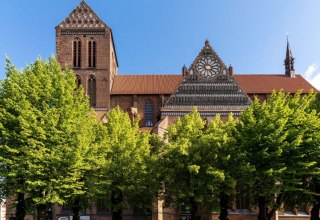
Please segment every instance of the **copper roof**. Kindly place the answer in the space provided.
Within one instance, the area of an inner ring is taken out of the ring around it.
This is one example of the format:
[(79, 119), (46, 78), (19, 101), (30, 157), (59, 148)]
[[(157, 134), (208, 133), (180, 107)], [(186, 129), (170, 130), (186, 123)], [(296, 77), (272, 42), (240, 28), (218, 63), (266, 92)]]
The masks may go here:
[[(117, 75), (115, 77), (112, 89), (112, 95), (137, 94), (137, 95), (142, 94), (171, 94), (176, 91), (176, 89), (183, 77), (182, 75)], [(317, 90), (300, 75), (296, 75), (296, 78), (291, 78), (287, 76), (283, 75), (269, 75), (249, 74), (247, 75), (241, 74), (237, 75), (234, 75), (234, 77), (239, 84), (242, 89), (248, 94), (263, 94), (270, 93), (274, 90), (278, 91), (282, 90), (286, 92), (294, 93), (302, 89), (304, 93), (308, 93), (312, 89), (317, 92)]]

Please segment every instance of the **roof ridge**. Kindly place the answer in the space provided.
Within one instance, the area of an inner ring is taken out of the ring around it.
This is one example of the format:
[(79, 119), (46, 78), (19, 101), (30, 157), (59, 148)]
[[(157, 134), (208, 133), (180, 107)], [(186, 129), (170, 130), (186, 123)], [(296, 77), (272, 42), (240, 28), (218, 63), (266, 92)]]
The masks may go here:
[[(111, 95), (134, 94), (155, 94), (170, 95), (174, 93), (183, 78), (183, 75), (159, 75), (137, 75), (116, 75), (112, 88)], [(251, 95), (254, 94), (267, 94), (271, 93), (273, 89), (278, 91), (282, 89), (286, 92), (295, 92), (303, 88), (305, 94), (311, 89), (317, 92), (319, 91), (307, 81), (302, 75), (298, 75), (296, 78), (292, 78), (281, 75), (262, 75), (254, 74), (252, 75), (233, 75), (234, 80), (238, 83), (239, 87), (246, 93)]]
[(175, 74), (119, 74), (115, 76), (179, 76), (184, 77), (180, 74), (179, 74), (173, 73)]
[[(248, 73), (236, 73), (232, 75), (239, 76), (280, 76), (287, 77), (287, 76), (280, 73), (276, 74), (272, 73), (264, 73), (260, 74)], [(296, 76), (301, 76), (301, 74), (297, 74)]]

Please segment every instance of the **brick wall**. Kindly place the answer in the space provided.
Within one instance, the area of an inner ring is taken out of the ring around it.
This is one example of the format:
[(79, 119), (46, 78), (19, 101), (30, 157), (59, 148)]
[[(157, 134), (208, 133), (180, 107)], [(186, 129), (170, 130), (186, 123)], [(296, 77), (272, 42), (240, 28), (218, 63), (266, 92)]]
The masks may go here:
[[(62, 34), (63, 28), (57, 27), (56, 30), (56, 49), (57, 59), (64, 69), (66, 67), (72, 68), (75, 73), (81, 78), (82, 85), (85, 89), (85, 93), (88, 94), (88, 86), (87, 84), (89, 76), (92, 75), (96, 78), (96, 108), (110, 108), (110, 95), (113, 76), (117, 74), (117, 67), (115, 51), (113, 44), (111, 30), (105, 27), (103, 35), (99, 34), (92, 34), (93, 32), (89, 35), (85, 34), (80, 34), (87, 32), (84, 30), (79, 32), (79, 34)], [(73, 68), (73, 42), (75, 38), (79, 38), (81, 42), (81, 68)], [(88, 44), (90, 39), (94, 39), (96, 43), (96, 68), (89, 67), (88, 54)], [(94, 31), (97, 29), (93, 28), (91, 29)]]
[(155, 125), (160, 119), (160, 110), (162, 106), (162, 102), (164, 102), (170, 97), (167, 95), (154, 95), (150, 94), (152, 95), (112, 95), (111, 98), (111, 108), (118, 106), (125, 111), (130, 111), (130, 108), (133, 107), (137, 108), (138, 112), (139, 115), (141, 119), (140, 122), (140, 126), (143, 127), (144, 125), (144, 111), (146, 101), (150, 99), (153, 104), (153, 112), (154, 110), (153, 119)]

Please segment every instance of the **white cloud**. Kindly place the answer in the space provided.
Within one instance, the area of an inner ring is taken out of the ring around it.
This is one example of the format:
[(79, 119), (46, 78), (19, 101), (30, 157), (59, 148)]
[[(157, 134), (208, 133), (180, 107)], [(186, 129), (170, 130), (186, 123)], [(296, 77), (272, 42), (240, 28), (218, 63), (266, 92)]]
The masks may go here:
[(308, 78), (312, 78), (312, 77), (316, 70), (318, 70), (318, 67), (316, 63), (315, 63), (311, 65), (310, 65), (305, 73), (305, 77)]
[(314, 63), (308, 67), (304, 75), (304, 76), (308, 82), (312, 84), (316, 89), (320, 90), (320, 71), (318, 65), (315, 63)]

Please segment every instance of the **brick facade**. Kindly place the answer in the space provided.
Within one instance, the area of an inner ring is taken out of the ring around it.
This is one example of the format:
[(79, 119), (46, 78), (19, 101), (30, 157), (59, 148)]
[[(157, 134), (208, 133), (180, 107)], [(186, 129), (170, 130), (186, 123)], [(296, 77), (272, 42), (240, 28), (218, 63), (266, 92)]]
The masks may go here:
[(118, 106), (122, 109), (129, 112), (130, 113), (132, 107), (137, 109), (137, 112), (140, 117), (140, 127), (144, 127), (145, 126), (144, 121), (145, 123), (145, 105), (147, 101), (151, 101), (151, 102), (153, 106), (153, 121), (155, 125), (161, 118), (161, 114), (160, 110), (164, 103), (168, 100), (169, 96), (170, 95), (161, 95), (157, 94), (151, 95), (148, 94), (144, 95), (139, 95), (135, 94), (133, 95), (112, 95), (111, 98), (111, 108)]
[[(112, 85), (114, 76), (117, 75), (118, 66), (111, 29), (105, 25), (91, 10), (85, 3), (81, 3), (73, 12), (81, 15), (85, 17), (80, 13), (84, 13), (88, 17), (93, 16), (96, 20), (71, 20), (71, 18), (67, 18), (66, 20), (56, 27), (56, 54), (58, 62), (62, 65), (62, 68), (72, 68), (76, 75), (80, 77), (82, 85), (87, 95), (89, 94), (88, 87), (88, 81), (90, 76), (94, 77), (96, 81), (96, 103), (95, 108), (106, 111), (110, 108), (110, 98)], [(75, 49), (73, 43), (75, 39), (79, 39), (81, 43), (81, 50), (76, 52), (80, 54), (80, 58), (81, 62), (80, 66), (75, 67), (73, 62)], [(95, 59), (96, 59), (94, 68), (89, 65), (89, 41), (95, 41)], [(86, 23), (98, 23), (103, 25), (96, 27), (87, 27)], [(80, 27), (73, 27), (72, 25), (68, 25), (68, 23), (77, 23), (81, 24)]]
[[(131, 114), (132, 118), (136, 112), (141, 117), (140, 126), (145, 127), (145, 108), (147, 102), (151, 103), (153, 111), (152, 116), (153, 125), (151, 130), (160, 136), (163, 136), (166, 128), (177, 120), (178, 116), (166, 117), (162, 117), (161, 110), (170, 97), (171, 94), (175, 92), (177, 87), (185, 75), (186, 69), (183, 70), (183, 74), (179, 75), (127, 76), (118, 76), (118, 63), (111, 30), (89, 7), (83, 0), (79, 5), (61, 24), (56, 27), (56, 54), (58, 61), (62, 66), (62, 68), (71, 68), (77, 76), (79, 76), (86, 95), (89, 95), (89, 89), (88, 80), (92, 75), (96, 81), (96, 101), (95, 108), (98, 120), (103, 120), (107, 111), (117, 106)], [(273, 89), (288, 92), (295, 92), (300, 89), (304, 89), (304, 94), (311, 89), (317, 91), (300, 76), (296, 76), (292, 77), (292, 70), (289, 76), (282, 75), (258, 76), (260, 75), (233, 76), (251, 99), (256, 95), (261, 100), (266, 100), (269, 96)], [(162, 203), (159, 200), (155, 205), (154, 209), (150, 215), (146, 216), (136, 215), (129, 211), (125, 212), (123, 220), (174, 220), (181, 219), (178, 209), (166, 208), (162, 207)], [(95, 204), (86, 210), (86, 215), (89, 215), (91, 220), (111, 220), (111, 212), (102, 213), (97, 211)], [(228, 216), (230, 220), (253, 220), (257, 219), (257, 212), (254, 211), (248, 214), (244, 214), (235, 212)], [(72, 210), (64, 210), (61, 206), (55, 205), (52, 208), (52, 212), (53, 220), (63, 216), (72, 216)], [(80, 67), (74, 67), (74, 40), (78, 38), (81, 43), (80, 59), (81, 63)], [(89, 62), (89, 41), (94, 40), (96, 44), (96, 62), (94, 67), (90, 67)], [(296, 220), (309, 218), (308, 216), (286, 215), (283, 212), (278, 214), (275, 219), (285, 219)], [(7, 208), (6, 219), (13, 217), (15, 209), (12, 205), (13, 200), (9, 198), (7, 201)], [(219, 214), (213, 213), (208, 219), (214, 220), (218, 219)], [(26, 219), (34, 219), (34, 216), (27, 216)]]

